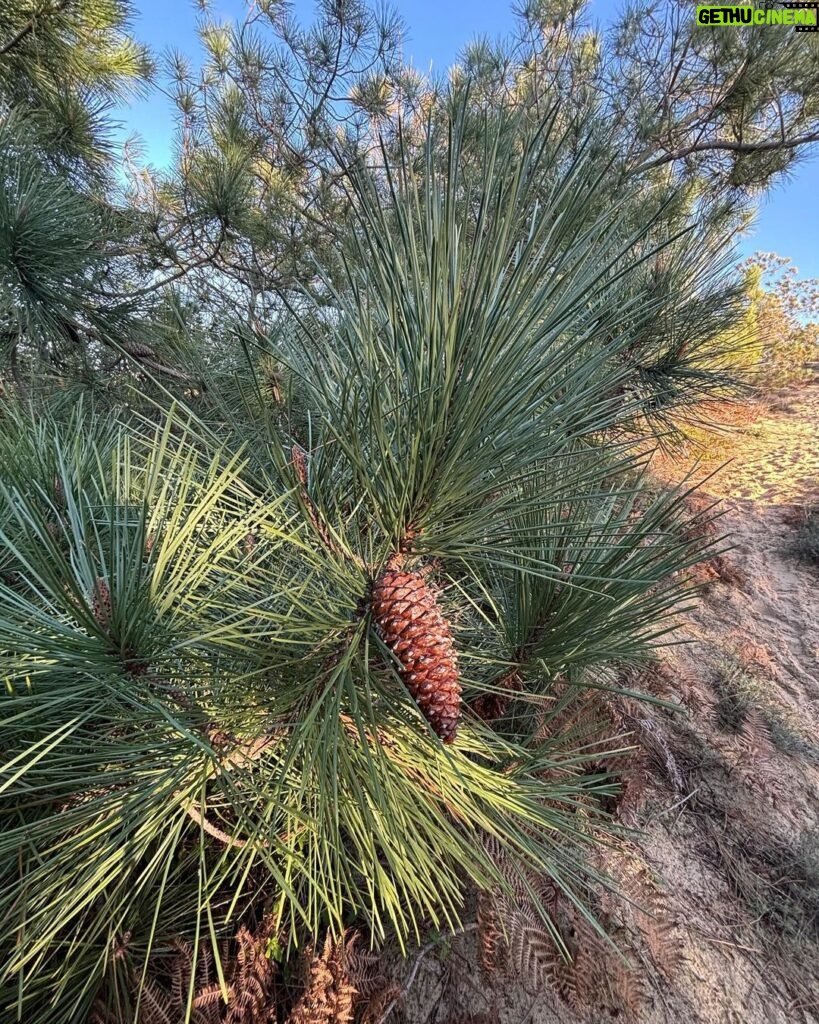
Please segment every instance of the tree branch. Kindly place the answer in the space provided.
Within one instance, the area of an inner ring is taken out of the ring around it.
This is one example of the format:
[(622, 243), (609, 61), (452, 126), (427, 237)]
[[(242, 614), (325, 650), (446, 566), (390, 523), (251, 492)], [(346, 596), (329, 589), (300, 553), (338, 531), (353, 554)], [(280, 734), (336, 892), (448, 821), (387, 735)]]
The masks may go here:
[(632, 173), (639, 173), (669, 163), (682, 159), (690, 155), (701, 152), (720, 151), (728, 151), (743, 154), (758, 152), (773, 151), (781, 149), (791, 149), (804, 145), (819, 142), (819, 131), (783, 141), (779, 139), (758, 143), (745, 143), (737, 141), (726, 141), (703, 142), (694, 144), (665, 153), (652, 160), (647, 161), (632, 169)]

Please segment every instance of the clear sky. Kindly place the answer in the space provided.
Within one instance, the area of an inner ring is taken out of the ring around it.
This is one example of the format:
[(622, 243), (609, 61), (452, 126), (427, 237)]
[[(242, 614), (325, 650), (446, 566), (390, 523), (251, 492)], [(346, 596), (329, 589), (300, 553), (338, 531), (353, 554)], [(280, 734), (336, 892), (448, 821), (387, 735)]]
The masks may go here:
[[(419, 70), (445, 70), (466, 42), (480, 35), (497, 36), (507, 32), (513, 21), (511, 2), (504, 0), (392, 0), (392, 6), (400, 12), (406, 27), (404, 54)], [(752, 236), (741, 241), (741, 251), (748, 254), (756, 250), (774, 251), (792, 258), (802, 276), (819, 277), (819, 153), (802, 162), (793, 176), (770, 193), (762, 205)], [(177, 48), (194, 60), (198, 57), (198, 43), (195, 33), (196, 10), (188, 0), (134, 0), (137, 11), (136, 35), (158, 52), (168, 47)], [(173, 117), (168, 100), (156, 93), (117, 112), (126, 134), (137, 133), (145, 143), (147, 159), (160, 166), (169, 160)], [(215, 0), (212, 12), (218, 21), (238, 17), (245, 8), (244, 0)], [(592, 14), (604, 24), (622, 4), (614, 0), (592, 0)], [(307, 22), (315, 9), (312, 0), (294, 0), (295, 14)]]

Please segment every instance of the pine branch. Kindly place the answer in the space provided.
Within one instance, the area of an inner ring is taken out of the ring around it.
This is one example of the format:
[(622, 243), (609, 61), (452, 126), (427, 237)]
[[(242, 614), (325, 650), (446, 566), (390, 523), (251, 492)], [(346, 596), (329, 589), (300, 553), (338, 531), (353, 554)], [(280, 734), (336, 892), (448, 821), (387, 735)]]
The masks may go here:
[(721, 140), (697, 143), (662, 154), (633, 168), (631, 173), (636, 174), (685, 158), (696, 153), (723, 151), (735, 152), (739, 154), (793, 149), (797, 147), (819, 142), (819, 131), (788, 139), (780, 139), (757, 143), (746, 143), (735, 141)]
[(38, 21), (48, 16), (62, 12), (74, 0), (58, 0), (56, 6), (38, 13), (34, 13), (15, 35), (0, 47), (0, 56), (4, 56), (22, 42), (37, 27)]

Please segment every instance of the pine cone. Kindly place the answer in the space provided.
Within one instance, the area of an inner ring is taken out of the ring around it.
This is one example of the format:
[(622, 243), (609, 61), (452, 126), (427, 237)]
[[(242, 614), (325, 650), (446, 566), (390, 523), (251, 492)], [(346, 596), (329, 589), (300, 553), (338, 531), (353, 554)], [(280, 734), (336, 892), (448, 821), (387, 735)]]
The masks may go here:
[(385, 642), (401, 664), (401, 679), (436, 733), (446, 742), (452, 742), (456, 735), (461, 709), (461, 694), (455, 652), (449, 625), (439, 609), (435, 596), (421, 574), (388, 567), (374, 584), (372, 595), (372, 607), (375, 621)]

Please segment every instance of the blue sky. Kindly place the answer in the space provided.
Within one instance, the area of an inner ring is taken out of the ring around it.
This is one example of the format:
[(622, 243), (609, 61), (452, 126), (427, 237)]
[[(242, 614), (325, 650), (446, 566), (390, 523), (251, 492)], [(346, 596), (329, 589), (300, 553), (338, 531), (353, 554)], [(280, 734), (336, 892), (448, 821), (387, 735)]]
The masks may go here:
[[(406, 24), (405, 55), (420, 70), (443, 70), (454, 60), (462, 45), (479, 35), (499, 36), (509, 30), (513, 20), (511, 3), (501, 0), (392, 0)], [(819, 277), (819, 153), (801, 163), (795, 174), (765, 197), (752, 235), (740, 241), (742, 254), (758, 250), (773, 251), (791, 257), (803, 276)], [(138, 15), (135, 27), (137, 37), (159, 52), (170, 46), (195, 59), (199, 53), (195, 30), (196, 10), (188, 0), (134, 0)], [(168, 100), (156, 93), (117, 112), (125, 134), (137, 133), (144, 140), (147, 158), (160, 166), (169, 160), (173, 117)], [(239, 16), (244, 9), (243, 0), (214, 0), (212, 14), (220, 21)], [(592, 0), (592, 15), (605, 23), (621, 5), (614, 0)], [(309, 21), (315, 6), (311, 0), (296, 0), (294, 7), (298, 16)]]

